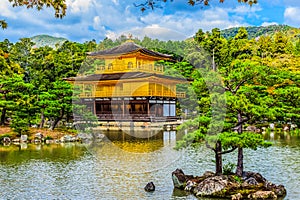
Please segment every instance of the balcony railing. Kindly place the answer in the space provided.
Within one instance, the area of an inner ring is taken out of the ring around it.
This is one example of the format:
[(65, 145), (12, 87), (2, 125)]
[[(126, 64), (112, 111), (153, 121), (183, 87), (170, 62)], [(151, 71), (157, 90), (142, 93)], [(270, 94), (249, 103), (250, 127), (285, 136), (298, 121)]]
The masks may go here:
[(179, 92), (161, 91), (154, 91), (156, 92), (150, 91), (133, 91), (135, 92), (129, 91), (119, 91), (115, 92), (107, 91), (98, 91), (94, 92), (90, 91), (92, 92), (84, 92), (80, 94), (81, 99), (82, 98), (91, 97), (99, 98), (108, 97), (148, 97), (154, 96), (161, 97), (170, 97), (185, 98), (186, 95), (185, 92)]
[(168, 121), (168, 122), (172, 121), (176, 121), (181, 118), (178, 116), (167, 116), (165, 117), (161, 116), (157, 116), (150, 114), (124, 114), (126, 115), (118, 114), (97, 114), (98, 120), (101, 121), (135, 121), (160, 122), (164, 122)]
[(177, 98), (185, 98), (186, 97), (186, 93), (184, 92), (177, 92), (176, 95)]
[(130, 67), (127, 66), (129, 65), (119, 64), (114, 64), (113, 66), (109, 66), (101, 65), (97, 66), (95, 73), (99, 74), (104, 73), (112, 73), (129, 72), (138, 72), (136, 71), (143, 72), (150, 72), (162, 74), (164, 70), (163, 67), (164, 66), (156, 66), (152, 64), (144, 64), (140, 66), (133, 65)]

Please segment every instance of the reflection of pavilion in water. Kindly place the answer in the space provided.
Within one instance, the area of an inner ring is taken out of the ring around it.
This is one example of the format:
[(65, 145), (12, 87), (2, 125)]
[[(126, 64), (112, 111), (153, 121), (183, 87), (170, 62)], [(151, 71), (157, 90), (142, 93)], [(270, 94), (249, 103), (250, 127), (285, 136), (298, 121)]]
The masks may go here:
[(166, 146), (168, 146), (175, 147), (176, 143), (176, 131), (150, 130), (144, 130), (140, 129), (138, 130), (132, 130), (127, 132), (125, 131), (102, 131), (103, 135), (104, 133), (108, 139), (115, 145), (126, 151), (130, 152), (141, 153), (152, 152), (160, 149)]
[(99, 160), (99, 163), (103, 169), (110, 171), (114, 170), (130, 173), (141, 173), (150, 172), (164, 168), (172, 163), (181, 157), (181, 152), (174, 149), (176, 142), (176, 131), (162, 131), (146, 130), (142, 131), (136, 130), (134, 132), (116, 131), (109, 130), (111, 131), (102, 131), (100, 132), (106, 135), (104, 142), (94, 143), (88, 146), (89, 151)]

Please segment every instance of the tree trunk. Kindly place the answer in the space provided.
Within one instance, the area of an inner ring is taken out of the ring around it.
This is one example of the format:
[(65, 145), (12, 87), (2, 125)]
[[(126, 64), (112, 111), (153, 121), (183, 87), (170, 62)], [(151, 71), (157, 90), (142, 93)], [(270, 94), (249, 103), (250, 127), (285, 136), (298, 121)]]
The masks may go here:
[(54, 123), (53, 121), (51, 128), (50, 126), (50, 130), (54, 130), (57, 125), (59, 121), (63, 119), (65, 111), (64, 112), (64, 108), (63, 110), (62, 108), (60, 116), (56, 118), (55, 117)]
[[(242, 147), (238, 147), (238, 158), (236, 171), (236, 175), (241, 176), (242, 176), (243, 170), (244, 170), (243, 165), (243, 149)], [(242, 127), (242, 117), (241, 113), (238, 113), (238, 122), (239, 126), (237, 128), (238, 133), (241, 134), (243, 130)]]
[(50, 130), (54, 130), (56, 127), (58, 123), (61, 119), (62, 118), (59, 117), (55, 118), (55, 119), (52, 124), (50, 128)]
[(238, 176), (242, 176), (243, 172), (243, 148), (238, 148), (238, 159), (236, 171), (236, 175)]
[(45, 120), (44, 111), (42, 111), (41, 114), (41, 121), (39, 127), (39, 128), (43, 128), (44, 126)]
[(216, 169), (216, 175), (221, 175), (222, 173), (222, 153), (221, 155), (222, 149), (222, 145), (220, 141), (217, 141), (216, 146), (215, 153)]
[(6, 109), (5, 106), (2, 110), (1, 116), (0, 125), (5, 125)]

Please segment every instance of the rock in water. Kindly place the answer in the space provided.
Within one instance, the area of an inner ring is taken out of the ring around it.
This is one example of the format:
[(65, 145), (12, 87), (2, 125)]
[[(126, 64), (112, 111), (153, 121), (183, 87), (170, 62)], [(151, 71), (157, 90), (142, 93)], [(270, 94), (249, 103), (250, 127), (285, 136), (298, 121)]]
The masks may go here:
[(253, 182), (253, 178), (257, 183), (265, 183), (266, 181), (266, 180), (260, 173), (250, 172), (244, 172), (243, 174), (243, 178), (246, 182), (250, 184), (250, 182)]
[(39, 132), (37, 133), (36, 133), (34, 138), (40, 140), (42, 140), (44, 136), (43, 135), (43, 134)]
[(4, 137), (3, 139), (3, 143), (6, 144), (10, 144), (11, 143), (11, 139), (8, 137)]
[(270, 199), (268, 200), (273, 199), (277, 199), (277, 195), (272, 191), (258, 191), (252, 194), (249, 194), (248, 197), (250, 199)]
[(197, 182), (196, 182), (193, 180), (188, 180), (184, 189), (186, 191), (191, 191), (197, 186)]
[(235, 175), (214, 175), (214, 173), (206, 172), (204, 175), (195, 177), (191, 175), (185, 175), (181, 169), (177, 169), (172, 173), (172, 177), (173, 183), (175, 188), (183, 189), (191, 192), (198, 197), (211, 197), (230, 198), (230, 196), (233, 200), (248, 199), (276, 199), (279, 197), (284, 197), (286, 194), (286, 190), (284, 186), (280, 185), (276, 185), (266, 180), (260, 173), (250, 172), (244, 172), (242, 178)]
[(247, 178), (242, 184), (242, 187), (248, 187), (252, 185), (252, 186), (260, 184), (256, 181), (256, 179), (252, 177)]
[(268, 181), (266, 181), (265, 184), (266, 189), (270, 191), (272, 191), (278, 196), (285, 196), (287, 192), (286, 191), (285, 187), (282, 185), (276, 185)]
[(150, 183), (146, 183), (148, 184), (144, 187), (145, 191), (150, 192), (155, 191), (155, 186), (153, 182), (148, 182)]
[(173, 183), (175, 188), (184, 189), (184, 188), (186, 184), (189, 179), (193, 178), (193, 176), (187, 175), (185, 175), (183, 171), (181, 170), (183, 169), (177, 169), (173, 172), (172, 173), (172, 177)]
[(228, 184), (228, 180), (225, 177), (221, 176), (217, 176), (213, 177), (210, 177), (206, 179), (200, 183), (198, 185), (194, 190), (194, 191), (198, 197), (201, 196), (217, 196), (217, 194), (221, 192), (224, 188), (225, 189)]
[(21, 135), (20, 140), (22, 142), (27, 142), (28, 136), (29, 135)]
[(242, 193), (237, 193), (237, 194), (230, 196), (232, 197), (231, 200), (240, 200), (244, 197), (240, 194)]

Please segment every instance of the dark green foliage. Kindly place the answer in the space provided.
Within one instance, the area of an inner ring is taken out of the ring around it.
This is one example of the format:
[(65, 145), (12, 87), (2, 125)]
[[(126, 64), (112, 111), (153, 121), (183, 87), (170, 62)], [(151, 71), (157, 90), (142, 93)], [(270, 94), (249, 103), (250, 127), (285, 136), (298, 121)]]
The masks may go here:
[(31, 91), (33, 87), (30, 83), (24, 83), (22, 75), (19, 75), (15, 74), (15, 75), (5, 80), (2, 79), (1, 81), (3, 85), (3, 89), (5, 89), (7, 93), (5, 93), (5, 103), (6, 101), (5, 107), (2, 108), (7, 110), (7, 112), (11, 112), (12, 114), (12, 119), (11, 126), (15, 132), (16, 132), (20, 134), (24, 134), (28, 132), (28, 128), (33, 120), (31, 115), (33, 110), (32, 104), (32, 100)]
[[(286, 32), (290, 30), (296, 30), (296, 28), (286, 25), (270, 25), (268, 26), (262, 26), (258, 27), (254, 26), (245, 27), (245, 28), (248, 33), (248, 39), (251, 39), (266, 35), (270, 35), (270, 36), (274, 35), (275, 32)], [(235, 37), (239, 30), (239, 27), (236, 27), (227, 29), (221, 31), (221, 35), (227, 39)]]
[(227, 149), (231, 147), (236, 147), (249, 148), (255, 150), (260, 146), (263, 147), (269, 147), (273, 143), (265, 141), (261, 134), (253, 133), (249, 132), (245, 132), (241, 134), (236, 132), (225, 132), (218, 135), (218, 141), (219, 139), (222, 143), (224, 149)]
[(298, 56), (300, 55), (300, 39), (298, 39), (295, 45), (295, 47), (294, 54)]
[(42, 128), (46, 121), (51, 121), (50, 129), (54, 129), (61, 120), (68, 121), (72, 121), (72, 98), (73, 90), (70, 84), (61, 80), (67, 77), (76, 76), (81, 65), (86, 56), (86, 51), (92, 51), (96, 46), (94, 41), (87, 42), (83, 44), (68, 41), (54, 49), (48, 46), (38, 48), (34, 48), (34, 43), (28, 38), (24, 38), (12, 45), (7, 39), (0, 43), (0, 96), (1, 124), (9, 124), (8, 119), (12, 119), (10, 123), (11, 127), (18, 133), (26, 132), (31, 125), (38, 125)]
[(236, 165), (232, 163), (227, 163), (223, 165), (223, 173), (224, 175), (228, 175), (233, 174), (233, 171)]

